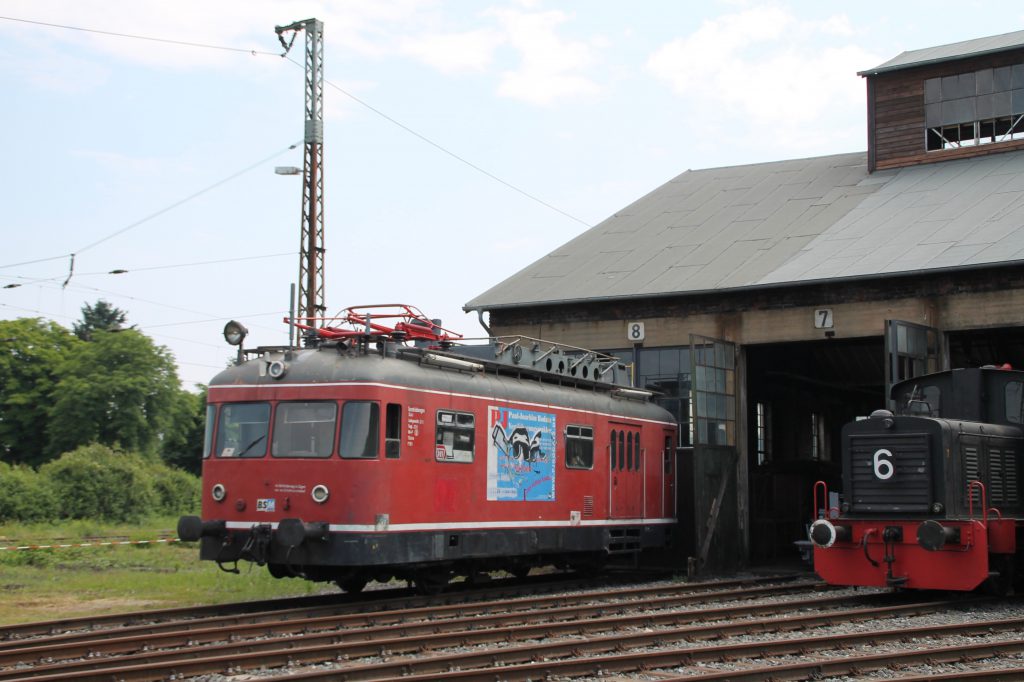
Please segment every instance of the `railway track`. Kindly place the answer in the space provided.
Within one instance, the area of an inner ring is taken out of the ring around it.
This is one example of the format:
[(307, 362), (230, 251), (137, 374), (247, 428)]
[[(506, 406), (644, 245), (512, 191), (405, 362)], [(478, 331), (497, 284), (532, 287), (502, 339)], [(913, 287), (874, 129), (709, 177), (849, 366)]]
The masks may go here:
[[(589, 678), (600, 673), (649, 679), (813, 679), (925, 662), (963, 661), (980, 656), (1017, 656), (1024, 652), (1024, 608), (1021, 603), (978, 599), (942, 599), (834, 589), (806, 579), (775, 579), (686, 584), (665, 582), (566, 591), (545, 595), (470, 591), (438, 599), (392, 597), (369, 601), (308, 599), (234, 606), (239, 612), (214, 613), (207, 609), (133, 614), (120, 622), (49, 624), (52, 634), (0, 633), (0, 680), (52, 680), (93, 679), (148, 680), (246, 672), (253, 679), (429, 679), (508, 680)], [(906, 645), (927, 640), (929, 646)]]

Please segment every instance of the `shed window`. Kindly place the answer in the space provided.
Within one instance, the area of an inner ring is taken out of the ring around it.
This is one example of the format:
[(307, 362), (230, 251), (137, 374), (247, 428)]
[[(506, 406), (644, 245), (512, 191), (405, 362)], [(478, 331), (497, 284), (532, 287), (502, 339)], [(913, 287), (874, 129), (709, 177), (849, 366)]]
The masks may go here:
[(1024, 63), (927, 79), (924, 83), (925, 118), (926, 126), (926, 150), (931, 151), (988, 144), (1024, 138)]

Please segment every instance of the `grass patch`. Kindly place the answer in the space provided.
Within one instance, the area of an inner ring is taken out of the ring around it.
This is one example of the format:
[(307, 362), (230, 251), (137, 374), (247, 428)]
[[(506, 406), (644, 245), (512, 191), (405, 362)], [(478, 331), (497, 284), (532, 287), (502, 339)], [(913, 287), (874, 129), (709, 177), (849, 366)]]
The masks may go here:
[[(146, 545), (126, 545), (26, 550), (0, 550), (0, 586), (6, 597), (0, 601), (0, 625), (110, 613), (294, 596), (337, 591), (333, 585), (296, 579), (273, 579), (265, 568), (239, 562), (240, 575), (224, 573), (212, 562), (198, 560), (198, 543), (158, 543)], [(135, 525), (75, 521), (53, 525), (0, 525), (0, 546), (31, 544), (72, 544), (88, 542), (97, 537), (131, 540), (154, 540), (160, 537), (172, 537), (177, 519), (161, 518)]]

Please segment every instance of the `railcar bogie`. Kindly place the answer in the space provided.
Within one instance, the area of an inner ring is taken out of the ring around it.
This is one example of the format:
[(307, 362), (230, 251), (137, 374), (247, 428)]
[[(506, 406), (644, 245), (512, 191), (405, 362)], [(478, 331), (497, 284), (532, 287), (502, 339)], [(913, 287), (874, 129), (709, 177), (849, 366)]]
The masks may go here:
[(846, 425), (842, 433), (843, 487), (840, 507), (830, 507), (828, 491), (820, 481), (813, 491), (817, 516), (809, 528), (816, 571), (830, 584), (967, 591), (983, 588), (999, 592), (1009, 591), (1018, 580), (1024, 535), (1024, 493), (1020, 473), (1024, 442), (1024, 373), (1006, 368), (986, 367), (947, 371), (903, 381), (891, 388), (895, 411), (878, 410), (868, 418)]
[(178, 527), (181, 539), (200, 540), (200, 556), (231, 570), (240, 559), (267, 566), (273, 576), (335, 582), (345, 591), (359, 591), (370, 580), (406, 579), (428, 593), (458, 574), (468, 578), (499, 569), (520, 575), (542, 565), (595, 566), (610, 554), (631, 554), (668, 543), (675, 514), (675, 424), (670, 414), (650, 402), (650, 393), (632, 389), (618, 360), (592, 352), (524, 338), (494, 339), (479, 346), (457, 345), (458, 340), (413, 309), (401, 306), (395, 323), (385, 313), (350, 308), (343, 319), (354, 327), (304, 325), (310, 335), (306, 348), (257, 349), (217, 376), (209, 387), (207, 433), (204, 449), (202, 517), (183, 517)]

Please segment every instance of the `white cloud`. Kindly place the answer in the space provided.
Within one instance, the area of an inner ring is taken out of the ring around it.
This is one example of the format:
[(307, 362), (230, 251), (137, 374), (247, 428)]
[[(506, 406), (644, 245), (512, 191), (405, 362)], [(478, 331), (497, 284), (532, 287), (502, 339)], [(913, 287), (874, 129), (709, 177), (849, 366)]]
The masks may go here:
[(402, 51), (447, 74), (462, 72), (483, 72), (492, 64), (495, 50), (505, 42), (505, 36), (497, 31), (488, 28), (460, 33), (441, 33), (410, 37), (405, 40)]
[[(704, 22), (696, 32), (662, 46), (649, 57), (647, 67), (655, 76), (669, 84), (675, 93), (706, 115), (716, 114), (720, 117), (741, 117), (762, 133), (770, 125), (774, 135), (789, 136), (795, 134), (811, 121), (819, 120), (838, 109), (864, 111), (865, 85), (856, 72), (880, 63), (882, 59), (855, 45), (837, 43), (836, 38), (855, 34), (848, 19), (840, 14), (821, 21), (799, 21), (786, 10), (772, 6), (758, 6)], [(830, 124), (825, 120), (814, 128), (827, 129)]]
[(601, 87), (584, 73), (596, 63), (595, 45), (579, 41), (564, 40), (557, 35), (556, 28), (570, 18), (564, 12), (556, 11), (527, 13), (516, 10), (491, 10), (487, 13), (496, 17), (506, 33), (508, 44), (520, 53), (521, 61), (517, 69), (503, 71), (498, 90), (499, 95), (541, 105), (549, 105), (560, 99), (594, 95), (601, 91)]

